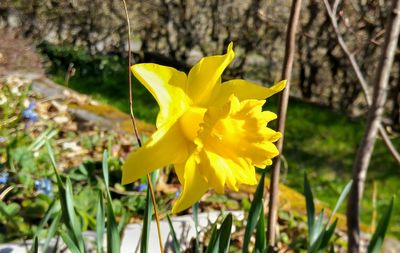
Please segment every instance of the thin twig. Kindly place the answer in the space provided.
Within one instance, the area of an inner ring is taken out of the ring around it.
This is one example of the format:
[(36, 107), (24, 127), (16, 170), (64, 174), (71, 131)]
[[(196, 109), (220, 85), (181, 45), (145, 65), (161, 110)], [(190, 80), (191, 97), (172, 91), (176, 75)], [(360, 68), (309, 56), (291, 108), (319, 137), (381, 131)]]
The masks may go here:
[[(363, 93), (367, 103), (368, 107), (370, 107), (372, 103), (371, 95), (368, 89), (369, 86), (355, 58), (353, 53), (351, 53), (344, 40), (340, 31), (336, 15), (337, 7), (340, 1), (336, 1), (335, 4), (336, 7), (332, 9), (330, 4), (329, 4), (328, 0), (324, 0), (324, 4), (331, 22), (333, 28), (336, 34), (337, 39), (339, 45), (349, 60), (351, 65), (362, 88)], [(379, 133), (393, 158), (400, 164), (400, 155), (393, 144), (384, 128), (380, 122), (379, 127)]]
[[(301, 0), (293, 0), (288, 25), (286, 38), (285, 55), (282, 72), (282, 79), (287, 80), (286, 87), (279, 97), (278, 118), (278, 131), (282, 133), (282, 138), (277, 143), (277, 147), (280, 153), (282, 153), (285, 127), (285, 123), (290, 91), (290, 82), (295, 50), (295, 43), (297, 27), (298, 25), (301, 7)], [(270, 184), (269, 204), (268, 221), (268, 244), (269, 252), (274, 252), (276, 230), (279, 189), (280, 159), (278, 155), (274, 160)]]
[[(380, 129), (382, 116), (387, 95), (387, 90), (392, 64), (393, 66), (394, 57), (400, 32), (400, 0), (393, 0), (386, 26), (385, 38), (382, 50), (374, 80), (372, 103), (368, 111), (367, 126), (357, 152), (353, 166), (353, 184), (349, 195), (347, 207), (348, 246), (348, 252), (353, 253), (357, 253), (361, 251), (360, 242), (360, 226), (359, 221), (360, 207), (360, 203), (362, 199), (367, 173), (379, 129)], [(324, 0), (326, 7), (330, 4)]]
[[(126, 1), (122, 0), (124, 8), (126, 19), (128, 30), (128, 71), (129, 93), (130, 116), (134, 130), (135, 136), (140, 148), (142, 146), (142, 142), (138, 131), (136, 122), (135, 117), (133, 111), (133, 102), (132, 85), (132, 81), (130, 68), (131, 64), (131, 40), (130, 23), (128, 11)], [(147, 174), (147, 179), (153, 205), (155, 218), (157, 229), (159, 244), (161, 253), (164, 253), (160, 227), (160, 223), (158, 213), (156, 201), (151, 179), (149, 174)]]

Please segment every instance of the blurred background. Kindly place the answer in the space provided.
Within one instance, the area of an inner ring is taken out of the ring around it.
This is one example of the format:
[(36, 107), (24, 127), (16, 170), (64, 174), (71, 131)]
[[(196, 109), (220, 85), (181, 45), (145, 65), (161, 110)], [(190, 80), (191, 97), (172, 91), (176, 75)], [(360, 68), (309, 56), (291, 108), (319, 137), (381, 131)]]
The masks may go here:
[[(364, 130), (367, 107), (362, 90), (348, 59), (338, 45), (336, 36), (322, 1), (314, 0), (303, 0), (292, 79), (291, 99), (288, 111), (281, 182), (301, 192), (303, 187), (302, 175), (306, 170), (312, 183), (316, 197), (332, 206), (344, 185), (350, 180), (353, 160)], [(0, 0), (0, 76), (16, 72), (25, 73), (39, 73), (47, 76), (56, 82), (88, 95), (97, 100), (115, 107), (124, 112), (129, 112), (127, 77), (127, 29), (122, 3), (114, 0), (30, 0)], [(236, 57), (225, 73), (224, 79), (243, 78), (268, 86), (279, 81), (283, 60), (285, 35), (290, 9), (290, 1), (263, 0), (210, 0), (206, 1), (178, 0), (128, 1), (132, 38), (132, 54), (134, 62), (153, 62), (174, 67), (187, 72), (198, 59), (204, 56), (224, 53), (229, 42), (233, 40)], [(358, 62), (367, 81), (372, 82), (380, 53), (389, 1), (365, 0), (342, 1), (338, 9), (339, 26), (345, 41)], [(368, 225), (373, 224), (377, 214), (393, 194), (399, 194), (400, 166), (391, 156), (382, 141), (378, 140), (369, 170), (365, 195), (363, 202), (362, 221)], [(383, 123), (398, 151), (400, 147), (400, 45), (396, 53), (390, 79), (388, 97), (385, 109)], [(137, 117), (149, 123), (154, 123), (158, 108), (154, 100), (136, 80), (134, 86), (134, 111)], [(400, 209), (397, 203), (390, 233), (400, 238)], [(266, 109), (276, 111), (277, 99), (273, 98), (266, 104)]]

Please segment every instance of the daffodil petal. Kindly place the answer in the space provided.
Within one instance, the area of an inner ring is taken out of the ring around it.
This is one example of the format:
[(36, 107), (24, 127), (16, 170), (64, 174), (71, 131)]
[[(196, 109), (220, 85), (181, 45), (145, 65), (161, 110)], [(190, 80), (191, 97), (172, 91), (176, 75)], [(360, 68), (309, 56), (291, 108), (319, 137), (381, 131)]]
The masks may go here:
[(178, 122), (170, 127), (161, 128), (154, 133), (149, 141), (142, 147), (141, 147), (129, 154), (122, 167), (122, 184), (127, 184), (134, 181), (156, 169), (172, 163), (176, 163), (184, 161), (188, 155), (188, 146), (186, 138), (182, 135), (180, 127)]
[(223, 104), (233, 94), (241, 101), (248, 99), (265, 99), (279, 92), (284, 89), (286, 84), (286, 80), (281, 81), (271, 87), (266, 87), (244, 80), (240, 79), (236, 79), (225, 82), (220, 85), (219, 90), (216, 94), (214, 99), (212, 99), (213, 103), (218, 104)]
[(210, 98), (215, 86), (220, 84), (220, 79), (222, 74), (226, 67), (230, 64), (234, 57), (233, 45), (234, 44), (230, 43), (227, 50), (227, 54), (221, 55), (211, 56), (202, 58), (190, 71), (188, 75), (188, 82), (187, 93), (195, 105), (202, 105), (207, 103)]
[(202, 175), (198, 171), (195, 155), (191, 155), (186, 163), (180, 164), (176, 164), (175, 167), (176, 172), (181, 181), (183, 188), (182, 192), (177, 200), (173, 206), (172, 213), (177, 213), (182, 211), (190, 207), (200, 199), (208, 189), (208, 186)]
[(229, 158), (220, 156), (220, 155), (211, 151), (204, 151), (200, 153), (200, 166), (199, 164), (200, 173), (206, 178), (208, 185), (214, 189), (217, 193), (222, 194), (224, 193), (225, 183), (231, 190), (238, 191), (240, 183), (251, 185), (253, 185), (257, 183), (255, 176), (255, 170), (254, 166), (250, 164), (250, 162), (242, 158), (237, 158), (237, 157), (233, 160)]
[(176, 118), (180, 116), (186, 107), (188, 100), (185, 94), (187, 78), (186, 74), (173, 68), (151, 63), (146, 63), (142, 64), (138, 64), (131, 66), (131, 70), (136, 78), (149, 90), (160, 106), (160, 111), (158, 115), (156, 125), (158, 129), (174, 116)]

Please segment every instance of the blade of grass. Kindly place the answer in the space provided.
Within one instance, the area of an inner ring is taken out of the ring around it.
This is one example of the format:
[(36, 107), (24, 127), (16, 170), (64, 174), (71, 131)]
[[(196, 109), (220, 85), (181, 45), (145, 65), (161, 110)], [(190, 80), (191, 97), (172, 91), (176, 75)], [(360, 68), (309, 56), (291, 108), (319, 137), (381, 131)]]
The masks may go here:
[(120, 235), (122, 235), (125, 228), (128, 223), (129, 223), (130, 219), (130, 213), (128, 212), (123, 212), (123, 213), (119, 220), (118, 227), (118, 231)]
[(116, 221), (114, 212), (112, 204), (112, 200), (111, 195), (109, 189), (109, 184), (108, 161), (108, 157), (107, 150), (104, 150), (103, 155), (102, 167), (103, 171), (103, 175), (106, 188), (107, 200), (107, 252), (118, 253), (120, 252), (120, 237), (118, 229), (118, 225)]
[(118, 229), (118, 225), (116, 222), (113, 208), (112, 204), (112, 200), (110, 195), (108, 195), (107, 206), (107, 252), (119, 253), (120, 251), (120, 237)]
[(196, 235), (195, 239), (195, 253), (199, 253), (200, 252), (199, 245), (199, 237), (198, 226), (199, 228), (198, 218), (199, 202), (197, 202), (193, 205), (192, 210), (193, 208), (193, 215), (195, 227), (195, 231)]
[(58, 188), (61, 207), (62, 219), (67, 229), (68, 236), (77, 246), (81, 252), (85, 252), (84, 241), (82, 236), (82, 232), (80, 230), (80, 226), (76, 216), (73, 204), (73, 196), (71, 183), (68, 178), (65, 185), (62, 180), (58, 173), (56, 161), (50, 144), (46, 140), (46, 146), (52, 167), (56, 176)]
[(62, 231), (61, 233), (60, 231), (60, 234), (64, 242), (68, 248), (71, 252), (72, 253), (81, 253), (81, 252), (75, 244), (71, 238), (68, 234)]
[(169, 215), (167, 215), (167, 218), (171, 234), (172, 238), (172, 240), (173, 252), (177, 253), (181, 253), (179, 240), (178, 239), (175, 231), (171, 220)]
[(214, 249), (217, 249), (215, 245), (217, 245), (218, 237), (218, 232), (216, 222), (213, 226), (211, 236), (206, 250), (205, 253), (212, 253)]
[(233, 221), (232, 215), (230, 212), (225, 218), (221, 226), (219, 234), (219, 243), (218, 252), (221, 253), (227, 253), (229, 249), (230, 243), (231, 234), (232, 226), (232, 219)]
[(310, 185), (308, 180), (306, 174), (304, 174), (304, 192), (306, 200), (307, 221), (308, 227), (308, 236), (310, 239), (310, 246), (312, 241), (311, 238), (313, 237), (314, 231), (314, 225), (315, 209), (314, 200)]
[(73, 194), (72, 189), (72, 185), (70, 179), (67, 177), (65, 186), (66, 206), (67, 211), (69, 219), (68, 221), (64, 221), (64, 222), (68, 222), (70, 224), (70, 228), (72, 228), (72, 232), (74, 236), (72, 239), (73, 239), (81, 252), (85, 252), (85, 247), (81, 229), (81, 226), (78, 218), (75, 211)]
[(330, 224), (324, 235), (321, 243), (319, 248), (322, 249), (323, 249), (328, 246), (328, 244), (334, 234), (337, 224), (338, 220), (337, 218), (331, 225)]
[(57, 207), (56, 202), (56, 200), (53, 200), (47, 210), (36, 231), (37, 236), (43, 228), (44, 226), (48, 221), (55, 211)]
[(266, 228), (264, 211), (264, 207), (262, 206), (256, 229), (256, 240), (254, 250), (258, 253), (263, 253), (266, 248)]
[(103, 153), (102, 165), (103, 177), (106, 189), (108, 192), (109, 186), (109, 179), (108, 162), (108, 154), (107, 150), (104, 150)]
[(60, 239), (60, 236), (57, 236), (56, 242), (53, 248), (53, 249), (52, 253), (57, 253), (59, 243)]
[(322, 209), (319, 215), (314, 224), (313, 233), (312, 237), (311, 238), (311, 243), (313, 244), (316, 240), (321, 232), (325, 229), (325, 227), (323, 223), (324, 217), (325, 209)]
[(35, 236), (33, 242), (33, 244), (30, 250), (29, 249), (29, 253), (36, 253), (40, 252), (38, 250), (38, 240), (37, 236)]
[(378, 223), (378, 225), (374, 233), (368, 246), (367, 252), (370, 253), (379, 253), (384, 241), (385, 236), (390, 220), (391, 217), (394, 204), (394, 197), (392, 197), (389, 206), (381, 218)]
[(39, 150), (46, 142), (46, 141), (50, 139), (55, 136), (58, 132), (58, 130), (49, 128), (35, 139), (35, 140), (30, 146), (29, 144), (28, 150), (34, 150), (32, 151)]
[[(146, 197), (146, 203), (143, 221), (143, 226), (141, 239), (140, 246), (141, 244), (140, 251), (142, 253), (147, 253), (148, 251), (148, 247), (147, 249), (149, 239), (150, 229), (150, 224), (152, 219), (153, 211), (153, 205), (151, 197), (150, 187), (147, 188)], [(155, 171), (150, 174), (151, 180), (151, 182), (154, 186), (156, 182), (158, 176), (157, 171)]]
[(246, 227), (244, 236), (243, 245), (243, 253), (247, 253), (248, 252), (248, 248), (253, 231), (257, 224), (257, 223), (263, 204), (262, 198), (264, 193), (264, 187), (265, 175), (263, 172), (262, 175), (258, 185), (250, 208)]
[(60, 221), (62, 216), (61, 212), (59, 212), (54, 219), (49, 228), (47, 232), (47, 234), (44, 245), (43, 250), (43, 252), (47, 252), (48, 247), (51, 241), (51, 240), (54, 236), (59, 227)]
[(341, 205), (348, 194), (350, 190), (352, 185), (352, 181), (350, 181), (345, 187), (341, 193), (339, 198), (335, 206), (335, 207), (331, 213), (331, 214), (328, 220), (328, 224), (329, 224), (331, 219), (335, 214)]
[(103, 193), (99, 190), (97, 206), (96, 223), (96, 238), (97, 252), (99, 253), (103, 253), (103, 243), (104, 237), (105, 221), (105, 217)]

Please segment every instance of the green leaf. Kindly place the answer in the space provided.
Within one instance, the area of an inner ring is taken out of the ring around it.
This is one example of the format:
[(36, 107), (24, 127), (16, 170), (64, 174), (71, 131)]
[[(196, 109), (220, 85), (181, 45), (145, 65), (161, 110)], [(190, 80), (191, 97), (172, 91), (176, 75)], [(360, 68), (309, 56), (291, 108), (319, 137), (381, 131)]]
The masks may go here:
[(71, 239), (81, 252), (86, 252), (85, 249), (84, 242), (80, 228), (80, 225), (75, 213), (73, 197), (71, 181), (67, 178), (66, 184), (65, 186), (59, 175), (57, 169), (57, 165), (55, 159), (54, 154), (50, 145), (47, 141), (46, 146), (53, 169), (56, 176), (59, 193), (59, 197), (61, 206), (62, 219), (67, 228), (68, 238)]
[(1, 201), (0, 202), (0, 212), (7, 217), (12, 217), (17, 215), (21, 209), (20, 205), (14, 202), (7, 205), (5, 202)]
[(219, 243), (218, 252), (221, 253), (227, 253), (229, 249), (230, 243), (231, 234), (232, 224), (232, 215), (230, 212), (225, 218), (223, 222), (219, 231), (219, 236), (218, 234), (219, 239)]
[(341, 193), (341, 194), (328, 220), (328, 224), (329, 223), (331, 219), (335, 214), (341, 205), (351, 189), (352, 183), (352, 181), (350, 181), (345, 187)]
[(58, 133), (58, 130), (54, 129), (48, 128), (40, 135), (39, 135), (31, 145), (29, 145), (28, 149), (31, 150), (36, 151), (34, 150), (39, 150), (46, 142), (47, 141), (53, 137)]
[(54, 236), (59, 227), (60, 221), (62, 216), (61, 211), (56, 215), (56, 216), (50, 226), (47, 232), (47, 234), (43, 249), (43, 252), (47, 252), (47, 249), (49, 245), (51, 240)]
[(172, 243), (173, 248), (173, 252), (178, 253), (182, 252), (181, 251), (180, 248), (180, 244), (175, 231), (171, 220), (169, 215), (167, 215), (167, 218), (170, 230), (172, 236), (172, 240), (173, 244)]
[(392, 197), (389, 206), (385, 211), (385, 212), (379, 221), (376, 229), (368, 246), (367, 252), (370, 253), (379, 253), (384, 241), (385, 236), (390, 220), (391, 217), (394, 204), (394, 197)]
[(205, 253), (213, 253), (215, 248), (215, 252), (218, 253), (216, 245), (217, 245), (218, 235), (217, 225), (216, 222), (213, 226), (211, 236), (206, 250)]
[(324, 219), (324, 217), (325, 209), (323, 208), (320, 213), (314, 224), (313, 233), (310, 239), (310, 243), (313, 244), (314, 244), (321, 232), (324, 231), (325, 227), (323, 223)]
[(232, 222), (232, 215), (229, 213), (224, 219), (224, 220), (220, 228), (221, 229), (217, 229), (217, 224), (215, 223), (213, 227), (211, 237), (205, 253), (215, 253), (226, 252), (229, 248), (231, 232)]
[(29, 253), (36, 253), (40, 252), (38, 250), (38, 239), (36, 235), (34, 238), (33, 244), (30, 250), (29, 249)]
[[(130, 216), (131, 216), (129, 212), (128, 211), (124, 211), (121, 217), (120, 218), (118, 226), (118, 230), (119, 234), (122, 234), (127, 224), (128, 224), (130, 220)], [(115, 205), (114, 208), (115, 210)]]
[(71, 238), (68, 234), (62, 231), (61, 233), (60, 233), (63, 240), (66, 245), (71, 252), (72, 253), (81, 253), (81, 252), (75, 244)]
[(314, 225), (313, 232), (311, 235), (311, 237), (309, 239), (309, 246), (308, 253), (310, 253), (319, 252), (321, 244), (325, 234), (325, 227), (323, 224), (324, 213), (324, 209), (322, 209), (322, 210)]
[(103, 176), (105, 184), (105, 185), (108, 192), (109, 186), (109, 179), (108, 162), (108, 155), (107, 150), (104, 150), (103, 155), (102, 164)]
[(338, 220), (337, 218), (328, 228), (325, 232), (320, 245), (319, 248), (321, 250), (328, 246), (328, 244), (334, 234), (337, 224)]
[(114, 210), (112, 204), (112, 200), (111, 195), (109, 189), (109, 184), (108, 161), (108, 156), (107, 151), (106, 149), (103, 153), (103, 168), (102, 166), (103, 171), (103, 175), (105, 183), (106, 188), (107, 200), (107, 252), (119, 253), (120, 251), (120, 237), (118, 229), (118, 225), (115, 218)]
[(310, 246), (312, 241), (311, 238), (313, 237), (315, 210), (314, 200), (310, 185), (308, 180), (306, 174), (304, 174), (304, 192), (306, 200), (307, 221), (308, 227), (308, 234), (309, 240)]
[(247, 253), (248, 252), (248, 248), (253, 231), (255, 228), (261, 212), (263, 205), (263, 200), (262, 202), (264, 191), (264, 185), (265, 175), (263, 172), (262, 175), (258, 185), (250, 208), (246, 227), (244, 236), (243, 247), (243, 253)]
[(71, 182), (67, 176), (66, 182), (65, 193), (65, 202), (67, 213), (69, 219), (63, 222), (68, 223), (69, 223), (69, 227), (68, 225), (67, 228), (70, 232), (68, 233), (73, 235), (72, 239), (73, 239), (75, 243), (78, 247), (81, 252), (85, 252), (84, 240), (82, 235), (81, 226), (81, 225), (75, 211), (73, 194), (72, 190), (72, 186)]
[(58, 177), (59, 176), (57, 171), (57, 167), (55, 159), (54, 154), (50, 145), (46, 140), (46, 147), (49, 155), (50, 161), (52, 166), (55, 171), (55, 173)]
[(112, 200), (110, 194), (108, 194), (107, 205), (107, 252), (119, 253), (120, 251), (120, 236), (118, 230), (118, 225), (116, 222), (112, 204)]
[(100, 191), (99, 190), (97, 207), (96, 220), (96, 239), (97, 251), (98, 253), (102, 253), (103, 251), (103, 241), (105, 225), (105, 215), (104, 206), (103, 193)]
[(56, 200), (53, 200), (47, 210), (36, 231), (37, 236), (38, 235), (50, 218), (59, 206), (57, 205), (56, 204)]
[[(146, 202), (144, 215), (143, 222), (143, 226), (140, 244), (140, 252), (143, 253), (147, 253), (148, 251), (148, 247), (147, 249), (149, 239), (150, 229), (150, 224), (152, 219), (153, 211), (153, 205), (151, 197), (150, 188), (151, 187), (147, 187), (146, 198)], [(157, 171), (155, 171), (150, 174), (151, 182), (147, 182), (152, 184), (154, 186), (155, 186), (158, 175)]]
[(198, 229), (199, 225), (198, 221), (198, 217), (199, 203), (197, 202), (193, 205), (192, 210), (193, 208), (193, 215), (195, 227), (196, 236), (195, 247), (195, 253), (199, 253), (199, 234)]
[(266, 247), (266, 228), (264, 211), (264, 207), (262, 206), (256, 229), (256, 239), (254, 251), (257, 252), (261, 253), (265, 251)]

